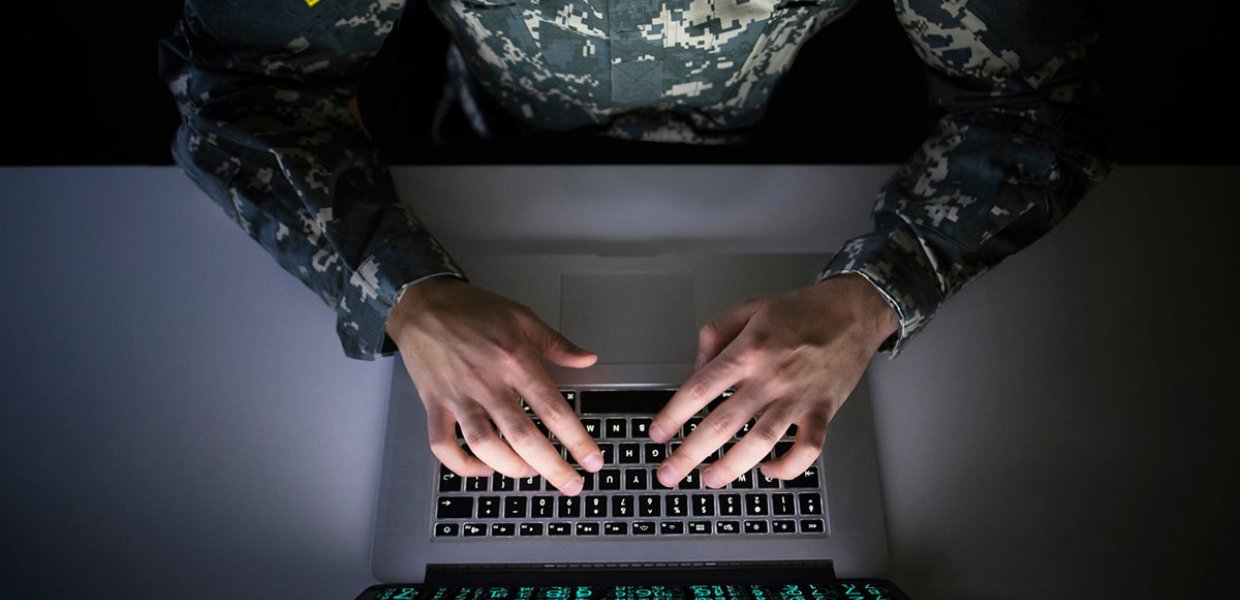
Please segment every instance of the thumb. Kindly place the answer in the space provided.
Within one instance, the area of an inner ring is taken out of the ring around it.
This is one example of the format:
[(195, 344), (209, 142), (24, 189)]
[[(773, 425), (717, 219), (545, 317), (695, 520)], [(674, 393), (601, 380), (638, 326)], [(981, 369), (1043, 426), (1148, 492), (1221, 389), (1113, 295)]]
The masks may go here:
[(761, 302), (756, 299), (751, 299), (732, 308), (716, 319), (702, 327), (699, 331), (698, 353), (695, 360), (694, 371), (701, 369), (704, 365), (712, 360), (733, 340), (738, 336), (753, 315), (761, 307)]
[(599, 357), (594, 353), (579, 347), (549, 326), (540, 321), (535, 321), (532, 325), (534, 330), (531, 339), (544, 358), (553, 363), (561, 366), (573, 368), (584, 368), (593, 365)]

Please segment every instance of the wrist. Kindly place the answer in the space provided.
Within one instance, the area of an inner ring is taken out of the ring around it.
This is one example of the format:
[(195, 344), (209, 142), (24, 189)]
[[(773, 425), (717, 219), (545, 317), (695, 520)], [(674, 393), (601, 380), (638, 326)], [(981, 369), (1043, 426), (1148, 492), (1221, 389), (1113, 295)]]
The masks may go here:
[(899, 314), (878, 288), (864, 276), (853, 273), (831, 277), (815, 285), (831, 284), (844, 293), (848, 299), (847, 310), (860, 335), (876, 348), (901, 329)]
[(458, 286), (468, 284), (462, 278), (448, 275), (435, 275), (414, 282), (406, 286), (402, 291), (388, 316), (385, 327), (389, 336), (399, 344), (400, 334), (412, 323), (412, 317), (427, 310), (432, 310), (443, 294)]

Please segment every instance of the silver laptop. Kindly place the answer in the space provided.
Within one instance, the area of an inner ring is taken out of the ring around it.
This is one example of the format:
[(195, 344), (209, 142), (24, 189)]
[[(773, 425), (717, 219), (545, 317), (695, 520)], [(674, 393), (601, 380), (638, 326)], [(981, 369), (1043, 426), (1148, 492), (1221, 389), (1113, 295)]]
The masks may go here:
[[(677, 386), (690, 375), (699, 327), (743, 299), (808, 285), (826, 261), (822, 254), (696, 254), (692, 252), (646, 256), (457, 254), (473, 283), (529, 306), (546, 322), (600, 357), (597, 365), (583, 370), (548, 368), (551, 375), (605, 453), (604, 470), (587, 477), (586, 488), (577, 498), (564, 497), (538, 478), (460, 478), (437, 463), (427, 445), (424, 408), (401, 362), (395, 362), (372, 558), (373, 573), (380, 581), (420, 583), (441, 573), (594, 569), (665, 565), (735, 571), (741, 563), (818, 565), (844, 576), (875, 576), (886, 566), (886, 539), (866, 379), (862, 381), (830, 426), (826, 448), (818, 463), (793, 481), (770, 480), (755, 469), (722, 490), (705, 489), (694, 473), (674, 489), (664, 489), (653, 476), (659, 462), (677, 445), (653, 445), (644, 428)], [(793, 440), (788, 436), (774, 451), (783, 452)], [(682, 436), (697, 423), (686, 423)]]

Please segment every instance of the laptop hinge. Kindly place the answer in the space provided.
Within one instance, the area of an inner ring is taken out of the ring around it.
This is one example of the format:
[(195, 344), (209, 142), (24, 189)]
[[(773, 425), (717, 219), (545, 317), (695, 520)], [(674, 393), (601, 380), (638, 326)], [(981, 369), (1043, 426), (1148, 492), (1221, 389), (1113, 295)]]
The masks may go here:
[(718, 561), (666, 563), (580, 563), (500, 564), (428, 564), (425, 584), (439, 586), (480, 586), (667, 585), (757, 585), (829, 583), (836, 578), (831, 560), (815, 561)]

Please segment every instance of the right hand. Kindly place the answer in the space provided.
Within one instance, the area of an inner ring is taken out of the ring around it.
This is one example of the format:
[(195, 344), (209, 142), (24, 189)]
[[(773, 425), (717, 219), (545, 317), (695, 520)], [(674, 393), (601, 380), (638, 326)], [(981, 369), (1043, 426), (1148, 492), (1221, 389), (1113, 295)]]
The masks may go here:
[[(540, 357), (564, 367), (585, 368), (595, 363), (597, 356), (574, 345), (539, 319), (529, 308), (452, 277), (436, 277), (409, 286), (389, 316), (386, 330), (396, 344), (426, 408), (430, 448), (442, 464), (460, 476), (485, 476), (494, 470), (514, 479), (540, 475), (563, 493), (574, 496), (582, 491), (583, 477), (567, 463), (521, 408), (518, 399), (522, 397), (582, 468), (593, 473), (602, 467), (602, 453), (543, 368)], [(458, 422), (472, 456), (457, 443), (454, 427)]]

